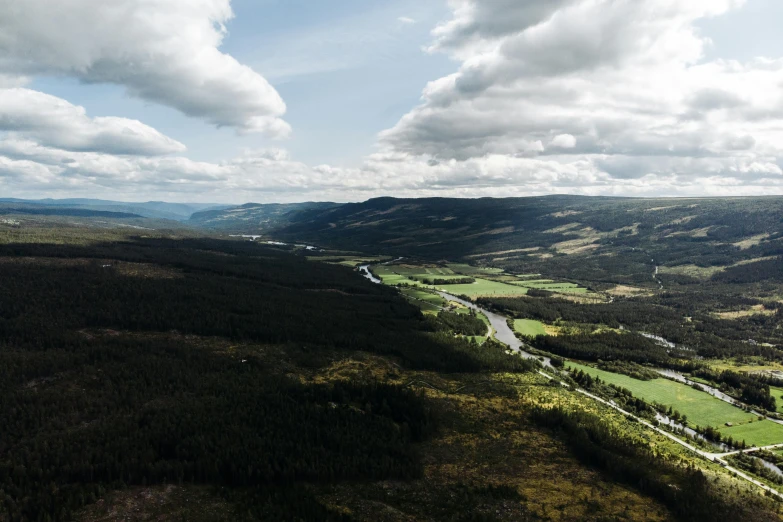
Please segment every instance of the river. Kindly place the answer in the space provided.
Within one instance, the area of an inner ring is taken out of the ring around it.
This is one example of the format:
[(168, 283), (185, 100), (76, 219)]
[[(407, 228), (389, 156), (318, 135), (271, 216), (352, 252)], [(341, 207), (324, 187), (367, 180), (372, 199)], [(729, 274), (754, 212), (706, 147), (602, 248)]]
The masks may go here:
[(364, 277), (368, 279), (372, 282), (381, 285), (382, 281), (373, 275), (370, 271), (370, 265), (363, 265), (359, 267), (360, 274)]
[[(541, 361), (544, 366), (552, 367), (550, 358), (536, 356), (521, 349), (526, 346), (523, 342), (518, 339), (512, 329), (508, 326), (506, 317), (489, 311), (478, 306), (474, 303), (460, 298), (442, 291), (436, 291), (440, 296), (449, 301), (454, 301), (483, 314), (487, 317), (491, 325), (495, 332), (495, 338), (508, 346), (516, 353), (527, 359), (535, 359)], [(369, 271), (370, 265), (363, 265), (359, 267), (361, 275), (376, 284), (383, 283)]]

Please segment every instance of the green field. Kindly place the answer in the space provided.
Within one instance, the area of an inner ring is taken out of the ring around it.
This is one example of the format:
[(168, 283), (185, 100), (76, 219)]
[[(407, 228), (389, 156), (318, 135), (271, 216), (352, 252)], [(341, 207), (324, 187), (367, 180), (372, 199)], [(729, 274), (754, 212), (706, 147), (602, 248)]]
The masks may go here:
[(447, 264), (448, 267), (455, 272), (469, 276), (496, 275), (502, 274), (505, 270), (498, 268), (477, 267), (466, 264), (454, 264)]
[(404, 296), (408, 297), (413, 303), (421, 308), (423, 312), (439, 313), (447, 304), (443, 298), (436, 294), (413, 288), (404, 288), (400, 290)]
[(408, 278), (404, 275), (398, 274), (393, 268), (397, 267), (379, 266), (374, 266), (372, 269), (375, 274), (382, 280), (384, 284), (394, 286), (402, 284), (407, 284), (413, 286), (428, 287), (428, 286)]
[[(721, 428), (728, 422), (736, 424), (745, 423), (757, 417), (706, 393), (696, 390), (684, 384), (661, 378), (648, 381), (642, 381), (623, 375), (605, 371), (571, 362), (567, 365), (582, 370), (593, 376), (598, 376), (604, 381), (630, 390), (634, 395), (650, 403), (655, 402), (672, 407), (687, 416), (688, 422), (693, 425)], [(750, 444), (757, 444), (756, 440), (749, 437), (745, 440)], [(783, 444), (783, 429), (779, 441)]]
[[(574, 283), (562, 282), (540, 278), (527, 280), (521, 279), (505, 274), (502, 269), (492, 268), (474, 267), (466, 264), (450, 264), (446, 267), (432, 266), (394, 265), (374, 266), (373, 271), (383, 280), (384, 284), (395, 286), (404, 284), (444, 291), (457, 295), (465, 295), (471, 297), (490, 297), (494, 296), (513, 297), (527, 295), (528, 289), (533, 288), (563, 293), (587, 293), (587, 289)], [(458, 279), (465, 276), (474, 278), (476, 282), (467, 284), (443, 284), (435, 286), (423, 284), (420, 280), (427, 279)]]
[(440, 285), (434, 286), (421, 283), (409, 278), (414, 277), (422, 278), (435, 276), (448, 278), (453, 277), (462, 277), (444, 273), (435, 274), (426, 272), (426, 270), (435, 271), (450, 271), (449, 269), (435, 268), (420, 268), (393, 266), (379, 266), (373, 267), (373, 271), (382, 279), (384, 284), (395, 286), (403, 284), (425, 288), (436, 289), (456, 295), (465, 295), (470, 297), (489, 296), (521, 296), (527, 293), (528, 288), (477, 278), (474, 283), (466, 284)]
[(482, 279), (476, 278), (476, 282), (469, 284), (439, 285), (434, 288), (456, 295), (465, 295), (470, 297), (491, 296), (519, 296), (527, 294), (528, 289), (523, 287)]
[(762, 446), (783, 443), (783, 425), (767, 420), (757, 421), (754, 422), (730, 427), (723, 427), (720, 431), (723, 437), (731, 436), (735, 440), (745, 440), (748, 444), (752, 444), (758, 446)]
[(522, 335), (529, 336), (546, 335), (547, 333), (543, 324), (539, 321), (527, 319), (516, 319), (514, 322), (514, 330)]
[(783, 414), (783, 388), (770, 386), (770, 395), (776, 399), (776, 411)]
[[(410, 266), (394, 265), (392, 268), (396, 273), (410, 277), (421, 277), (444, 276), (454, 276), (454, 271), (448, 268), (438, 267), (420, 267)], [(459, 277), (463, 276), (455, 276)]]

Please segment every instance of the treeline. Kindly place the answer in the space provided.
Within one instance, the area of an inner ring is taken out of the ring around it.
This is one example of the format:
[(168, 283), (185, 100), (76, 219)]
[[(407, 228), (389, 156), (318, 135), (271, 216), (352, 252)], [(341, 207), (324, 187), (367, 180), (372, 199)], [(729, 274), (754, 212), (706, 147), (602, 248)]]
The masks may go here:
[(614, 360), (608, 361), (598, 360), (596, 366), (602, 370), (627, 375), (638, 380), (647, 381), (653, 380), (661, 377), (661, 375), (653, 370), (633, 362), (622, 360)]
[(774, 484), (783, 485), (783, 476), (764, 466), (761, 460), (751, 455), (743, 453), (729, 456), (728, 459), (732, 464), (739, 468), (761, 477)]
[(483, 336), (487, 334), (488, 330), (487, 324), (477, 317), (472, 309), (470, 313), (464, 314), (442, 311), (438, 313), (437, 318), (441, 324), (441, 328), (445, 330), (450, 330), (457, 334), (471, 336)]
[(774, 520), (773, 515), (766, 512), (762, 507), (718, 491), (701, 471), (695, 468), (685, 467), (661, 458), (646, 442), (635, 442), (624, 436), (595, 415), (584, 412), (568, 412), (563, 409), (536, 407), (530, 416), (534, 422), (552, 431), (568, 445), (572, 453), (584, 463), (602, 470), (616, 480), (626, 483), (655, 498), (668, 507), (677, 519), (690, 522), (722, 520)]
[(592, 391), (614, 401), (617, 406), (641, 416), (648, 416), (655, 413), (653, 407), (645, 402), (645, 401), (634, 396), (631, 391), (625, 388), (603, 382), (598, 376), (594, 377), (589, 373), (579, 369), (571, 368), (568, 375), (581, 387), (587, 390)]
[(587, 306), (560, 298), (539, 298), (535, 299), (517, 298), (496, 298), (481, 298), (477, 301), (485, 306), (526, 318), (531, 318), (547, 322), (554, 322), (559, 320), (578, 323), (603, 324), (613, 328), (618, 328), (622, 325), (628, 327), (632, 327), (648, 325), (653, 317), (657, 320), (681, 320), (681, 315), (675, 310), (642, 302), (630, 301), (619, 303), (611, 303), (594, 304)]
[(422, 279), (422, 283), (429, 285), (443, 285), (466, 284), (471, 284), (475, 282), (475, 279), (470, 277), (459, 277), (457, 278), (426, 278)]
[(760, 407), (769, 411), (776, 411), (776, 401), (775, 397), (771, 396), (769, 385), (753, 376), (739, 373), (728, 370), (718, 371), (707, 368), (697, 368), (690, 373), (694, 376), (717, 383), (721, 391), (733, 396), (748, 404)]
[(616, 360), (658, 366), (686, 371), (692, 369), (692, 363), (686, 359), (672, 357), (665, 348), (652, 340), (636, 334), (627, 333), (601, 332), (602, 333), (550, 336), (537, 336), (530, 341), (535, 348), (564, 357), (596, 362), (600, 360), (606, 362)]
[(729, 321), (712, 316), (711, 311), (735, 307), (748, 307), (762, 304), (760, 300), (739, 295), (722, 293), (713, 293), (701, 290), (690, 292), (666, 292), (657, 297), (641, 300), (619, 299), (612, 303), (592, 304), (587, 306), (558, 298), (527, 298), (482, 298), (478, 301), (484, 306), (515, 317), (532, 318), (551, 323), (562, 322), (576, 327), (600, 325), (650, 332), (676, 344), (684, 352), (691, 351), (696, 355), (706, 358), (721, 358), (739, 356), (760, 356), (772, 360), (783, 360), (783, 352), (774, 346), (783, 342), (780, 326), (783, 322), (783, 314), (765, 315), (755, 315), (739, 320)]

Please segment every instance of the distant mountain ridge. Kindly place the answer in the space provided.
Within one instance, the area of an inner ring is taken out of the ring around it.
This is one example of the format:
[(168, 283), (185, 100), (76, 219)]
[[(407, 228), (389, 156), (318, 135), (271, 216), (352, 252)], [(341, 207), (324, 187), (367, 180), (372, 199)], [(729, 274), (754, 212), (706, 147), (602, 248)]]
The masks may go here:
[(304, 203), (282, 204), (259, 204), (253, 203), (222, 209), (212, 209), (194, 213), (188, 221), (189, 225), (210, 229), (240, 233), (264, 233), (276, 230), (300, 219), (304, 219), (312, 213), (317, 216), (321, 212), (341, 206), (335, 203), (320, 203), (306, 202)]
[(123, 202), (107, 200), (80, 198), (30, 200), (14, 198), (0, 198), (0, 203), (19, 204), (30, 206), (53, 207), (65, 207), (102, 212), (116, 212), (126, 214), (132, 214), (136, 217), (142, 217), (158, 219), (168, 219), (182, 222), (188, 220), (196, 212), (211, 209), (228, 209), (230, 205), (207, 204), (197, 203), (170, 203), (158, 201), (140, 202)]
[[(619, 252), (654, 253), (656, 258), (682, 258), (699, 255), (702, 263), (720, 264), (752, 255), (770, 256), (783, 254), (783, 197), (733, 198), (654, 198), (646, 199), (578, 196), (545, 196), (535, 197), (492, 199), (423, 198), (419, 199), (377, 198), (360, 203), (305, 203), (290, 205), (249, 205), (195, 214), (189, 224), (238, 233), (262, 233), (286, 242), (299, 242), (348, 250), (439, 259), (466, 259), (496, 263), (529, 262), (564, 257), (576, 258), (591, 255), (617, 256)], [(702, 254), (708, 249), (711, 253), (709, 262)]]

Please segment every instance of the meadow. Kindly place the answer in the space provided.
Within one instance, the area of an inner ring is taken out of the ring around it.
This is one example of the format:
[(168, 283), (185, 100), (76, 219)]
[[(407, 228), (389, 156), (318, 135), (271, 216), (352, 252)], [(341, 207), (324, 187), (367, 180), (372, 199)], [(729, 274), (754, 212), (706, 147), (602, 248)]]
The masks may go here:
[(783, 388), (779, 387), (770, 386), (770, 393), (776, 400), (776, 411), (779, 413), (783, 413)]
[(464, 295), (472, 298), (476, 297), (495, 296), (510, 296), (508, 297), (527, 295), (528, 289), (523, 287), (492, 281), (485, 279), (476, 278), (475, 283), (467, 284), (439, 285), (433, 288), (448, 292), (454, 295)]
[(412, 278), (420, 279), (434, 277), (446, 279), (464, 277), (455, 274), (449, 269), (440, 268), (399, 266), (373, 266), (373, 271), (382, 279), (384, 284), (393, 286), (406, 284), (412, 286), (440, 290), (456, 295), (465, 295), (470, 297), (491, 296), (521, 296), (526, 294), (529, 289), (486, 279), (476, 278), (475, 283), (446, 285), (426, 285)]
[(544, 324), (539, 321), (527, 319), (516, 319), (514, 322), (514, 330), (521, 335), (529, 336), (546, 335), (547, 333), (545, 329)]
[[(401, 264), (403, 265), (383, 265), (373, 267), (373, 271), (389, 286), (406, 285), (434, 289), (472, 298), (481, 297), (516, 297), (526, 295), (531, 288), (561, 293), (587, 293), (588, 290), (574, 283), (543, 279), (536, 275), (537, 279), (525, 279), (525, 275), (519, 277), (504, 273), (503, 269), (470, 266), (465, 264), (449, 264), (445, 266), (420, 266)], [(443, 280), (458, 279), (470, 276), (476, 280), (472, 283), (426, 285), (422, 281), (428, 279), (439, 279)]]
[[(625, 375), (608, 372), (580, 364), (569, 362), (567, 366), (582, 370), (590, 375), (600, 377), (602, 381), (622, 387), (631, 391), (633, 395), (650, 403), (655, 402), (671, 407), (687, 417), (688, 422), (693, 425), (704, 426), (723, 427), (728, 422), (735, 424), (745, 423), (753, 420), (757, 417), (706, 393), (698, 391), (687, 385), (663, 378), (646, 381), (637, 380)], [(764, 443), (765, 437), (759, 436), (758, 440), (752, 436), (745, 439), (750, 444)], [(783, 442), (783, 430), (781, 430), (778, 442)]]
[(724, 427), (720, 429), (721, 434), (724, 438), (730, 436), (735, 440), (744, 440), (757, 446), (762, 446), (783, 443), (783, 425), (767, 420), (756, 420), (752, 422), (730, 427)]

